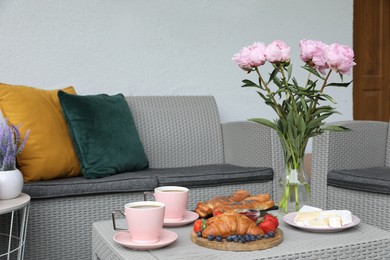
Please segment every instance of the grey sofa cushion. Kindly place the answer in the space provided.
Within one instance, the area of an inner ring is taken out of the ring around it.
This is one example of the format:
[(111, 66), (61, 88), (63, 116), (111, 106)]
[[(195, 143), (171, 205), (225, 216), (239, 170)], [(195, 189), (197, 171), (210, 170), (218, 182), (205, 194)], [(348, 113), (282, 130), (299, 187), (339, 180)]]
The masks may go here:
[(87, 179), (83, 176), (60, 179), (56, 179), (47, 181), (40, 181), (25, 183), (23, 188), (23, 192), (29, 195), (32, 199), (51, 198), (55, 197), (74, 196), (93, 194), (122, 192), (152, 190), (158, 185), (157, 177), (153, 176), (147, 171), (139, 171), (137, 172), (128, 172), (97, 179)]
[(179, 185), (179, 186), (194, 187), (213, 186), (231, 184), (256, 182), (269, 181), (273, 181), (273, 172), (272, 168), (262, 167), (243, 167), (227, 164), (216, 164), (210, 165), (166, 169), (161, 169), (155, 170), (160, 186)]
[(177, 185), (189, 187), (226, 185), (227, 184), (248, 183), (253, 182), (272, 181), (273, 177), (273, 172), (272, 168), (260, 167), (243, 167), (226, 164), (209, 165), (177, 168), (149, 169), (135, 172), (123, 173), (98, 179), (87, 179), (83, 176), (45, 181), (38, 181), (24, 184), (23, 192), (29, 194), (33, 199), (37, 199), (59, 197), (80, 195), (97, 194), (124, 192), (150, 191), (159, 186)]
[(374, 168), (359, 169), (345, 170), (333, 170), (329, 172), (328, 177), (328, 185), (338, 187), (357, 190), (372, 192), (377, 193), (390, 194), (390, 167), (376, 167)]

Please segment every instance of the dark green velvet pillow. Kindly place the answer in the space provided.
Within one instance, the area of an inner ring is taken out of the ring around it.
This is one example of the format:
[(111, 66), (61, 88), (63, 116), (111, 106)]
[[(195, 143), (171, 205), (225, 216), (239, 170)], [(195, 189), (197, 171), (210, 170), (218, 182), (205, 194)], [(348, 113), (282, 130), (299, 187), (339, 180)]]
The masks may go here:
[(80, 162), (83, 175), (88, 178), (99, 178), (124, 172), (141, 170), (147, 168), (149, 164), (135, 126), (134, 121), (127, 103), (122, 94), (111, 96), (105, 94), (81, 96), (68, 94), (59, 90), (58, 95), (62, 110), (66, 120), (76, 153)]

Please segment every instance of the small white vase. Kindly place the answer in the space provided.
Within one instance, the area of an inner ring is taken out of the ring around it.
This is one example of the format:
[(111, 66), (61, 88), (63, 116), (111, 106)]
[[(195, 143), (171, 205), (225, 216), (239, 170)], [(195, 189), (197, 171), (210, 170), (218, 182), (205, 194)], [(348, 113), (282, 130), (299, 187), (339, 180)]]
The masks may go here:
[(20, 170), (16, 169), (17, 170), (4, 171), (0, 171), (0, 200), (1, 198), (3, 200), (17, 198), (15, 197), (19, 196), (22, 190), (24, 182), (22, 172), (21, 174)]

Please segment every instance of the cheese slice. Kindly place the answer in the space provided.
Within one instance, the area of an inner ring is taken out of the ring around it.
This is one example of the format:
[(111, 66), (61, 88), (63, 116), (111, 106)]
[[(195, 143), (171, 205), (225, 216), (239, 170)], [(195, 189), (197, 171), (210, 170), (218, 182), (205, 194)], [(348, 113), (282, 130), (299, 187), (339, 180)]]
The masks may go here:
[(318, 219), (314, 219), (316, 220), (311, 220), (307, 221), (309, 222), (309, 227), (325, 228), (328, 228), (329, 227), (327, 223), (322, 220)]
[(330, 227), (340, 227), (352, 223), (352, 215), (350, 211), (346, 210), (326, 210), (328, 211), (323, 211), (320, 215), (319, 219), (320, 219), (326, 222), (329, 226)]
[(294, 219), (294, 223), (303, 222), (307, 220), (317, 220), (319, 217), (322, 211), (322, 209), (304, 205), (297, 213), (296, 217)]
[(332, 216), (328, 218), (328, 223), (329, 227), (335, 228), (340, 227), (342, 226), (341, 221), (341, 217), (337, 216)]
[(352, 215), (350, 211), (348, 210), (338, 210), (337, 213), (340, 217), (341, 219), (341, 223), (343, 226), (352, 223)]
[(335, 210), (325, 210), (327, 211), (322, 211), (319, 217), (319, 221), (320, 220), (324, 222), (329, 226), (330, 226), (329, 219), (332, 217), (337, 217), (338, 215), (337, 216), (337, 211)]

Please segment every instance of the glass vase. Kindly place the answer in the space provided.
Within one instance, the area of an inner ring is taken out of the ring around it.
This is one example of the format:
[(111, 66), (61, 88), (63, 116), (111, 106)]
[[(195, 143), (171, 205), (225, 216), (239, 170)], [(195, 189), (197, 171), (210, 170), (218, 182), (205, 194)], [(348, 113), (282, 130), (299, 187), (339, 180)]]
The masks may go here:
[(304, 205), (310, 205), (310, 183), (307, 175), (304, 170), (304, 159), (302, 155), (302, 158), (297, 158), (294, 164), (292, 161), (286, 161), (285, 178), (280, 181), (280, 186), (282, 193), (278, 205), (280, 213), (285, 214), (298, 211)]

